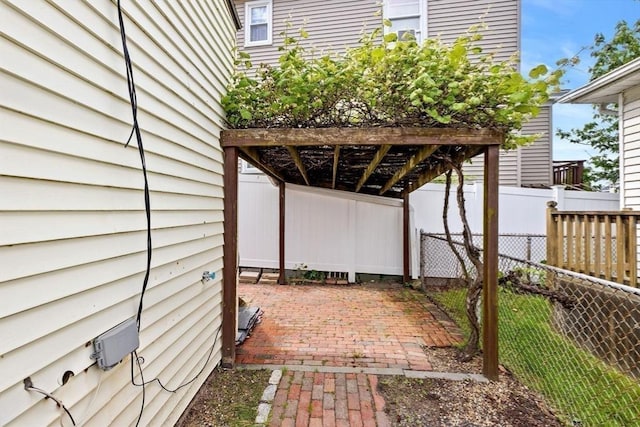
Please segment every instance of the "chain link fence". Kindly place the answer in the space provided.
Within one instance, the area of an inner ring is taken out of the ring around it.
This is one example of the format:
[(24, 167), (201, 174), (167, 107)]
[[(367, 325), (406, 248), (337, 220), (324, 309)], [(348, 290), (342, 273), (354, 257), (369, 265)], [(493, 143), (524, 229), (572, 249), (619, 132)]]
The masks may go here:
[[(517, 240), (505, 235), (501, 240), (500, 251), (510, 252), (499, 256), (499, 337), (500, 363), (525, 385), (541, 393), (566, 424), (577, 426), (640, 426), (640, 289), (633, 288), (542, 264), (532, 245), (530, 261), (511, 254), (522, 253), (521, 243), (505, 243), (530, 241), (519, 236)], [(421, 234), (421, 273), (425, 292), (466, 332), (469, 328), (465, 312), (466, 287), (462, 279), (462, 271), (444, 236)], [(473, 268), (464, 254), (461, 236), (453, 237), (471, 272)], [(474, 236), (474, 241), (482, 240)]]

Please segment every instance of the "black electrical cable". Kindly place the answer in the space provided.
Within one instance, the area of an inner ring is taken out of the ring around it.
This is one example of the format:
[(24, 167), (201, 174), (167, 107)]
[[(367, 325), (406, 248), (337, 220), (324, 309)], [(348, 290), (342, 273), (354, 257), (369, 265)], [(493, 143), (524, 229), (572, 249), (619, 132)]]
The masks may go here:
[(66, 406), (61, 401), (51, 394), (39, 388), (33, 386), (30, 381), (27, 384), (27, 380), (25, 380), (25, 390), (29, 391), (33, 391), (42, 394), (48, 398), (54, 401), (57, 405), (59, 407), (65, 412), (71, 421), (74, 427), (76, 423), (72, 415)]
[(132, 352), (131, 372), (132, 384), (133, 382), (133, 357), (135, 356), (136, 361), (143, 385), (142, 390), (142, 400), (140, 412), (137, 419), (136, 423), (136, 427), (139, 425), (144, 409), (146, 393), (146, 390), (144, 386), (144, 377), (142, 368), (136, 351)]
[[(141, 320), (141, 316), (144, 298), (148, 283), (150, 273), (152, 254), (151, 223), (151, 217), (150, 198), (145, 155), (142, 138), (137, 113), (137, 97), (131, 60), (127, 45), (127, 41), (121, 5), (121, 1), (117, 0), (117, 10), (124, 58), (125, 62), (128, 91), (130, 101), (133, 121), (132, 130), (125, 145), (126, 149), (135, 133), (139, 153), (144, 180), (144, 193), (145, 209), (147, 232), (147, 252), (146, 269), (139, 301), (138, 309), (136, 319), (137, 328), (140, 332)], [(146, 393), (144, 382), (143, 372), (136, 351), (132, 355), (131, 380), (134, 385), (133, 375), (133, 357), (134, 355), (140, 372), (143, 387), (142, 392), (142, 402), (139, 414), (136, 423), (136, 427), (139, 425), (144, 409)]]
[(151, 225), (151, 217), (150, 198), (145, 155), (140, 127), (138, 122), (137, 109), (137, 97), (131, 60), (127, 45), (124, 23), (120, 0), (118, 0), (117, 4), (119, 24), (126, 70), (127, 82), (133, 120), (133, 125), (131, 133), (125, 145), (126, 148), (134, 135), (135, 135), (138, 146), (144, 180), (144, 195), (147, 230), (147, 256), (146, 269), (141, 292), (136, 319), (138, 331), (140, 330), (140, 322), (144, 298), (148, 283), (150, 273), (152, 254)]
[[(214, 337), (214, 341), (211, 347), (208, 355), (202, 367), (194, 377), (190, 380), (180, 385), (173, 389), (169, 389), (162, 383), (160, 379), (156, 377), (152, 380), (145, 382), (141, 375), (142, 383), (135, 383), (133, 375), (133, 358), (131, 364), (131, 380), (134, 386), (142, 386), (144, 391), (144, 386), (152, 383), (157, 382), (163, 390), (171, 393), (175, 393), (182, 388), (194, 382), (204, 370), (210, 360), (212, 355), (222, 327), (221, 324), (217, 329), (216, 333)], [(132, 354), (136, 358), (136, 362), (140, 368), (140, 362), (136, 352)], [(142, 372), (141, 368), (139, 372)]]
[[(140, 322), (144, 298), (150, 273), (152, 254), (150, 197), (146, 166), (145, 154), (143, 146), (142, 137), (137, 116), (137, 98), (133, 74), (133, 69), (126, 41), (126, 35), (121, 5), (121, 1), (117, 0), (117, 4), (119, 24), (126, 69), (128, 91), (131, 105), (133, 120), (133, 125), (132, 130), (125, 145), (126, 148), (135, 134), (140, 156), (144, 181), (144, 191), (145, 207), (147, 226), (147, 259), (146, 270), (139, 302), (136, 320), (138, 331), (140, 330)], [(147, 382), (144, 381), (143, 370), (140, 362), (140, 358), (135, 350), (132, 354), (131, 363), (131, 384), (142, 387), (142, 402), (140, 412), (137, 419), (136, 426), (139, 425), (144, 409), (146, 391), (145, 386), (150, 383), (157, 382), (163, 390), (173, 393), (194, 382), (204, 370), (210, 360), (216, 345), (222, 325), (220, 325), (215, 333), (214, 340), (206, 360), (199, 372), (190, 380), (180, 385), (174, 389), (169, 389), (157, 378)], [(134, 358), (140, 373), (142, 383), (136, 383), (134, 379)]]

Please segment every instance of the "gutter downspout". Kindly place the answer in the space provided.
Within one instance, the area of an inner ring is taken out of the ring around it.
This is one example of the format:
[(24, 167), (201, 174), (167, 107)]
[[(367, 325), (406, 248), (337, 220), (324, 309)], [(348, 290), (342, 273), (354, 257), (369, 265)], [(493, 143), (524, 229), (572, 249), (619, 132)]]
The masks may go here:
[(619, 179), (618, 183), (619, 187), (620, 207), (622, 209), (626, 208), (625, 197), (625, 184), (624, 151), (624, 125), (623, 121), (624, 111), (624, 93), (619, 93), (618, 98), (618, 109), (617, 113), (619, 117), (618, 123), (619, 139)]

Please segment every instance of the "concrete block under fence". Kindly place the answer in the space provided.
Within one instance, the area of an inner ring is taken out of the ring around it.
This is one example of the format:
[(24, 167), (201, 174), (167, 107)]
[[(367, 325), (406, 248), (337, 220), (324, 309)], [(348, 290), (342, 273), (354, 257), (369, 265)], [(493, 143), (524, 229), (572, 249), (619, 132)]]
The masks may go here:
[(572, 340), (576, 345), (586, 350), (607, 363), (640, 380), (640, 366), (638, 362), (640, 358), (640, 295), (627, 292), (613, 288), (609, 288), (601, 284), (568, 279), (558, 278), (557, 287), (576, 300), (576, 305), (569, 310), (559, 304), (555, 304), (553, 312), (553, 326), (561, 333)]

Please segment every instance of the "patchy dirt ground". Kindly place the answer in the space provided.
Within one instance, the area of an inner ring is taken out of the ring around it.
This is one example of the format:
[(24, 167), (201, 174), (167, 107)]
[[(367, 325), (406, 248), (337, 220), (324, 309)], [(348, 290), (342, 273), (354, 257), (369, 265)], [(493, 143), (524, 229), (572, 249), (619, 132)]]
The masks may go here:
[[(410, 379), (403, 377), (381, 377), (378, 384), (379, 392), (384, 396), (389, 417), (395, 426), (472, 427), (498, 426), (503, 427), (548, 427), (563, 426), (546, 404), (538, 395), (518, 382), (506, 371), (500, 374), (500, 381), (491, 383), (480, 383), (473, 381), (454, 381), (431, 379)], [(469, 373), (481, 373), (481, 361), (479, 357), (465, 363), (458, 361), (456, 350), (451, 348), (424, 348), (435, 371)]]
[(461, 382), (430, 379), (421, 380), (402, 377), (381, 377), (378, 384), (379, 392), (384, 396), (386, 403), (385, 409), (388, 413), (392, 423), (397, 426), (429, 426), (438, 427), (442, 426), (475, 427), (485, 426), (516, 427), (526, 426), (531, 427), (563, 426), (530, 392), (504, 374), (500, 382), (482, 384), (470, 381)]
[(213, 372), (203, 385), (186, 411), (176, 425), (178, 427), (238, 427), (253, 426), (259, 401), (270, 377), (271, 371), (265, 370), (226, 370), (217, 368)]

